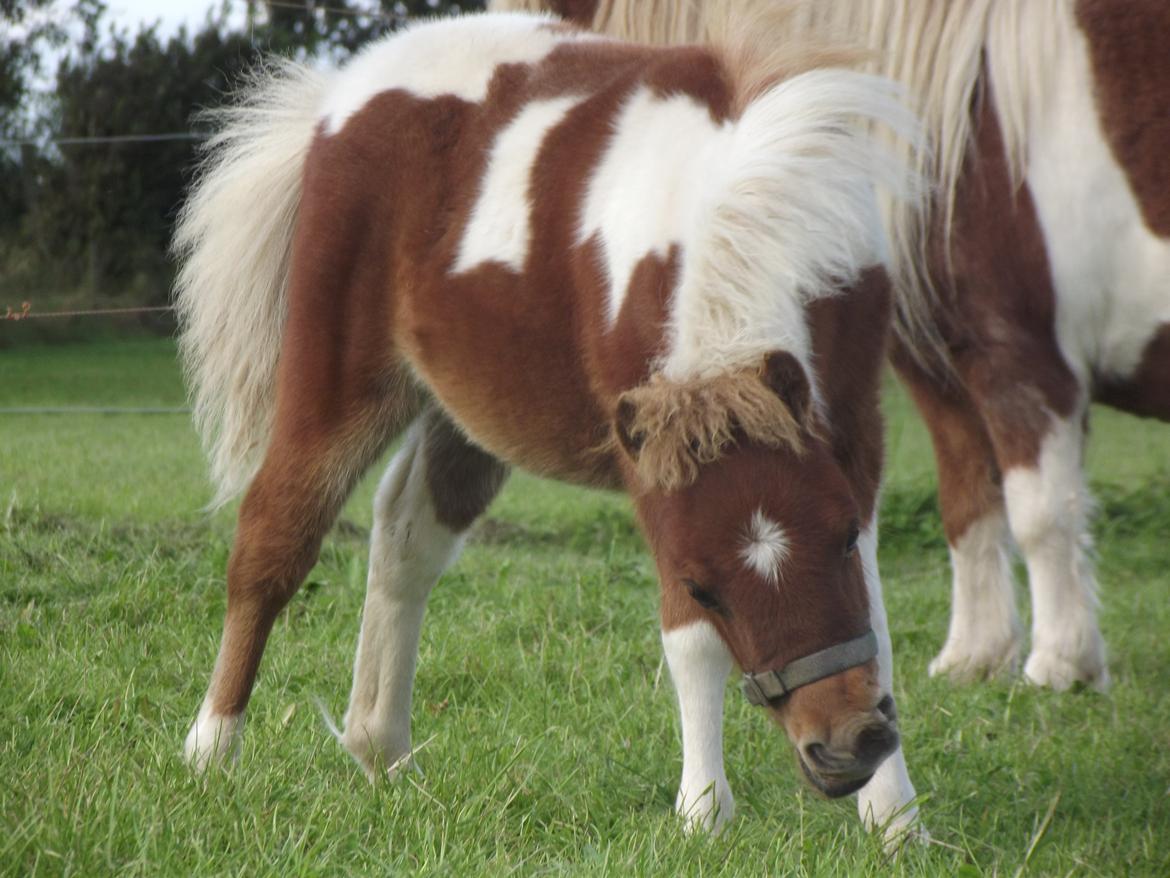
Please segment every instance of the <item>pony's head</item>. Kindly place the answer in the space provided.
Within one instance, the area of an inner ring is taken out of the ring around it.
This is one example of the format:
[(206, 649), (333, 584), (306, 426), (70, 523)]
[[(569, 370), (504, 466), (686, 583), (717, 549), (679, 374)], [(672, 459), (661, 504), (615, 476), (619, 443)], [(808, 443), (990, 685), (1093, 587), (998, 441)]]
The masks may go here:
[(624, 454), (640, 520), (655, 555), (663, 591), (664, 635), (690, 631), (709, 651), (715, 635), (746, 674), (745, 690), (756, 703), (764, 704), (794, 743), (804, 775), (817, 790), (829, 796), (845, 795), (861, 787), (898, 744), (892, 698), (879, 687), (861, 551), (861, 512), (854, 487), (819, 427), (805, 371), (794, 356), (784, 352), (768, 355), (759, 369), (681, 384), (658, 378), (621, 396), (613, 430)]

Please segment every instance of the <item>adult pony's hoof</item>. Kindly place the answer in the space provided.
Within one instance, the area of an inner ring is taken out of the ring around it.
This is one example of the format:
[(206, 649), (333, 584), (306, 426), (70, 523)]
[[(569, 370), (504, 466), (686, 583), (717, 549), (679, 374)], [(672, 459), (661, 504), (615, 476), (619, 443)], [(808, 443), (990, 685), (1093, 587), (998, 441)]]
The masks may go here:
[(928, 664), (928, 673), (931, 677), (946, 676), (954, 683), (970, 683), (992, 678), (1005, 673), (1014, 673), (1019, 665), (1020, 642), (1015, 634), (977, 643), (969, 641), (948, 641), (940, 653)]
[(1104, 648), (1099, 635), (1094, 639), (1090, 640), (1086, 649), (1081, 650), (1078, 654), (1068, 655), (1058, 650), (1037, 648), (1032, 651), (1025, 665), (1024, 674), (1029, 683), (1059, 691), (1064, 691), (1081, 684), (1103, 693), (1109, 688), (1110, 680), (1104, 658)]

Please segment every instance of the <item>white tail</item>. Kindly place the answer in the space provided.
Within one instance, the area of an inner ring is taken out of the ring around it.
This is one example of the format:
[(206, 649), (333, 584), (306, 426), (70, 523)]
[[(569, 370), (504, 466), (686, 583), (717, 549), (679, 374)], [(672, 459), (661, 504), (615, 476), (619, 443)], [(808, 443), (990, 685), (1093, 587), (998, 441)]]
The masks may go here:
[(192, 397), (195, 422), (207, 451), (216, 491), (212, 506), (221, 506), (243, 490), (257, 471), (268, 441), (273, 416), (276, 368), (285, 319), (291, 244), (301, 193), (302, 162), (311, 143), (328, 77), (292, 62), (284, 62), (256, 71), (233, 105), (205, 114), (219, 129), (206, 146), (206, 158), (178, 221), (172, 249), (181, 262), (174, 291), (181, 329), (180, 353)]

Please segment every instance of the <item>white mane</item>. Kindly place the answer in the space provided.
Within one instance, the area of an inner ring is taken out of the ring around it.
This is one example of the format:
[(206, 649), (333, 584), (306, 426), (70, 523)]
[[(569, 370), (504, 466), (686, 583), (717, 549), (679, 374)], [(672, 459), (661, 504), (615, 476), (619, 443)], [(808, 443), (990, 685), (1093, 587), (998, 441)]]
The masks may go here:
[(779, 348), (790, 351), (800, 359), (816, 389), (803, 310), (812, 299), (832, 294), (856, 281), (864, 269), (884, 262), (888, 251), (876, 200), (878, 187), (904, 199), (911, 190), (909, 174), (868, 136), (863, 120), (878, 121), (901, 137), (915, 137), (914, 118), (899, 102), (895, 87), (886, 80), (841, 70), (814, 70), (782, 82), (748, 105), (740, 119), (731, 123), (704, 186), (707, 207), (684, 254), (684, 269), (671, 319), (672, 344), (662, 368), (667, 377), (682, 378), (713, 374), (758, 363), (764, 354)]

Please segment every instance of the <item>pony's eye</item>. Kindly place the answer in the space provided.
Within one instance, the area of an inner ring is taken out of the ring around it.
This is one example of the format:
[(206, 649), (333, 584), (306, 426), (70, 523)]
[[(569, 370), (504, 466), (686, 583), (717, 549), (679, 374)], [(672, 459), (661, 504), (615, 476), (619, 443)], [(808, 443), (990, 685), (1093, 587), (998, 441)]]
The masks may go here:
[(858, 523), (855, 521), (851, 523), (845, 549), (846, 558), (852, 556), (856, 551), (860, 534)]
[(692, 598), (702, 607), (709, 610), (716, 611), (720, 610), (719, 603), (711, 592), (699, 585), (696, 581), (689, 579), (684, 579), (683, 584)]

